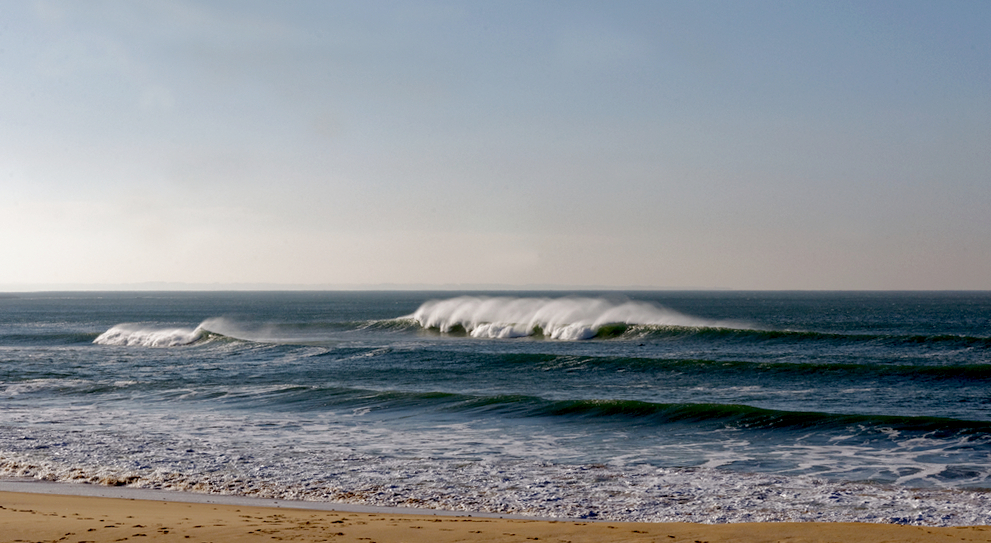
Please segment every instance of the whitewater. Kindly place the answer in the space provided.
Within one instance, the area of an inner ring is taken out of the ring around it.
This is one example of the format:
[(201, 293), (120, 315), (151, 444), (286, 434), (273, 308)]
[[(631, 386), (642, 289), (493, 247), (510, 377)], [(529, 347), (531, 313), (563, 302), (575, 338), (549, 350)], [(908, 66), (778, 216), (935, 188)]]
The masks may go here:
[(448, 299), (427, 301), (410, 317), (425, 329), (437, 329), (446, 334), (460, 329), (477, 338), (516, 338), (536, 335), (561, 340), (581, 340), (595, 338), (603, 326), (620, 324), (677, 327), (728, 327), (732, 324), (694, 318), (645, 302), (574, 297), (556, 298), (529, 298), (460, 296)]

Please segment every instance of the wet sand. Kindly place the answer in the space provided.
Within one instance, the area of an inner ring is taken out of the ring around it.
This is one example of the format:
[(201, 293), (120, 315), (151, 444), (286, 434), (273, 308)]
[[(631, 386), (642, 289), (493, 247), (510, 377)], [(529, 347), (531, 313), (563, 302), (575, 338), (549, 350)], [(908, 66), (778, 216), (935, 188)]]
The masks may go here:
[(251, 506), (9, 492), (0, 492), (0, 542), (140, 542), (163, 541), (205, 542), (251, 542), (274, 541), (381, 543), (404, 542), (528, 542), (532, 541), (567, 542), (669, 542), (673, 543), (760, 542), (954, 542), (958, 541), (991, 542), (991, 526), (939, 528), (873, 524), (832, 523), (764, 523), (711, 525), (527, 520), (393, 513), (364, 513)]

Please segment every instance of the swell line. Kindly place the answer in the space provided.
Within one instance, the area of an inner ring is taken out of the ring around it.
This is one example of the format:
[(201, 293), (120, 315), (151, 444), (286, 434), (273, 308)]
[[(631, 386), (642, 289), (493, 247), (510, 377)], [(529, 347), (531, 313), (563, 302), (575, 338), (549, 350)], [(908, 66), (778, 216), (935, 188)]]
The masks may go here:
[(751, 329), (704, 327), (640, 327), (640, 337), (663, 339), (689, 339), (749, 341), (765, 343), (774, 342), (796, 343), (813, 342), (848, 343), (879, 343), (892, 346), (899, 345), (911, 346), (928, 345), (991, 348), (991, 337), (939, 334), (935, 335), (907, 334), (836, 333), (811, 331)]
[(804, 377), (823, 376), (865, 378), (882, 378), (886, 377), (944, 379), (962, 379), (972, 381), (991, 379), (991, 364), (976, 364), (929, 366), (902, 364), (778, 362), (696, 359), (681, 359), (621, 357), (580, 357), (543, 354), (512, 354), (499, 356), (501, 362), (512, 365), (529, 364), (548, 370), (575, 370), (584, 368), (607, 369), (621, 369), (627, 371), (658, 372), (672, 372), (682, 374), (701, 374), (717, 379), (734, 375), (759, 375), (783, 377)]
[(42, 333), (12, 333), (0, 335), (0, 344), (7, 345), (66, 345), (86, 343), (91, 343), (100, 335), (96, 333), (78, 332), (44, 332)]
[(211, 401), (250, 405), (265, 404), (274, 409), (300, 410), (338, 408), (376, 411), (429, 411), (520, 418), (539, 418), (644, 425), (661, 427), (676, 424), (715, 428), (782, 431), (835, 430), (858, 427), (860, 431), (925, 433), (933, 437), (947, 437), (951, 435), (991, 436), (991, 422), (938, 417), (788, 411), (761, 408), (737, 404), (697, 403), (657, 403), (632, 400), (594, 399), (551, 400), (529, 395), (474, 395), (440, 392), (417, 392), (294, 385), (268, 389), (251, 393), (245, 390), (233, 391), (211, 397)]

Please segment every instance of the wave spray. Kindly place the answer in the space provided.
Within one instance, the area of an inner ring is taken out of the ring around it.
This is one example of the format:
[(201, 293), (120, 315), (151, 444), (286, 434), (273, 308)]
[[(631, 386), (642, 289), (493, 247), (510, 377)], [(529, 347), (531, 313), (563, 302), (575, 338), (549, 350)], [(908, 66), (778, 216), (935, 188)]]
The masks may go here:
[(462, 296), (449, 299), (427, 301), (409, 317), (417, 321), (422, 327), (447, 333), (463, 331), (476, 338), (509, 338), (539, 335), (560, 340), (583, 340), (599, 336), (604, 327), (615, 325), (632, 325), (686, 327), (724, 327), (725, 323), (692, 317), (646, 302), (577, 297), (549, 298), (489, 297)]

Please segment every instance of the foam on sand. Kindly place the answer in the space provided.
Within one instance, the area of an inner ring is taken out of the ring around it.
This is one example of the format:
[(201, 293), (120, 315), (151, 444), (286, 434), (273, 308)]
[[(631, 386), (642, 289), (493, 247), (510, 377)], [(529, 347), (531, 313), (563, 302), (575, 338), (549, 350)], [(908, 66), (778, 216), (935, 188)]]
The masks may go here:
[(263, 507), (252, 506), (123, 499), (1, 492), (0, 522), (6, 539), (15, 541), (60, 540), (74, 534), (85, 534), (85, 540), (102, 543), (133, 539), (225, 542), (280, 539), (300, 541), (397, 541), (410, 540), (449, 543), (461, 541), (487, 541), (497, 543), (534, 540), (651, 542), (656, 541), (736, 541), (742, 543), (762, 541), (785, 541), (871, 543), (879, 541), (926, 542), (953, 540), (991, 542), (991, 532), (983, 527), (944, 528), (870, 524), (826, 523), (757, 523), (725, 525), (627, 523), (615, 522), (555, 522), (497, 518), (451, 517), (397, 513), (393, 510), (370, 513)]

